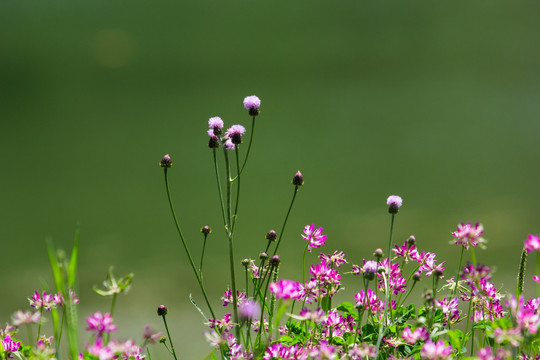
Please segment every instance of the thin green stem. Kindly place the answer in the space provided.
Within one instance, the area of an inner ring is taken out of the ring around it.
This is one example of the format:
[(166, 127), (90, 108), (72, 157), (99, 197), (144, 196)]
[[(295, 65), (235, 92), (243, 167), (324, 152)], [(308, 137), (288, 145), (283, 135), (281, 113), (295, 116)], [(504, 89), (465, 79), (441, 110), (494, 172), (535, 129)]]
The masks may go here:
[(169, 342), (171, 346), (171, 350), (172, 354), (176, 360), (178, 359), (174, 349), (174, 346), (170, 334), (166, 320), (166, 315), (162, 315), (163, 319), (167, 334)]
[[(117, 296), (119, 294), (115, 293), (112, 296), (111, 306), (110, 313), (111, 318), (113, 315), (114, 310), (116, 302)], [(104, 344), (107, 345), (110, 339), (110, 333), (106, 333), (104, 341)]]
[[(238, 172), (238, 174), (236, 178), (237, 182), (236, 193), (236, 198), (231, 228), (231, 233), (234, 232), (234, 228), (236, 223), (236, 221), (238, 214), (238, 210), (240, 194), (240, 172)], [(236, 163), (237, 171), (239, 168), (239, 147), (237, 146), (235, 151)]]
[(204, 258), (205, 250), (207, 239), (207, 234), (204, 234), (204, 237), (202, 251), (201, 255), (199, 271), (200, 275), (201, 281), (203, 281), (203, 262)]
[(223, 196), (222, 192), (221, 183), (219, 175), (219, 172), (217, 160), (216, 149), (213, 149), (213, 155), (215, 172), (217, 183), (220, 202), (223, 218), (225, 228), (226, 226), (227, 228), (226, 214), (224, 206)]
[[(278, 234), (279, 238), (273, 255), (276, 255), (278, 249), (281, 242), (282, 241), (285, 228), (289, 216), (294, 203), (299, 186), (296, 185), (294, 191), (292, 199), (281, 229), (280, 233)], [(266, 252), (268, 250), (268, 244)]]
[(38, 330), (37, 334), (36, 343), (39, 341), (40, 333), (43, 319), (42, 317), (43, 311), (43, 307), (41, 307), (40, 310), (40, 320), (38, 326)]
[(456, 298), (455, 297), (459, 282), (459, 276), (461, 269), (463, 256), (465, 248), (465, 247), (462, 246), (459, 264), (456, 275), (455, 280), (455, 284), (452, 295), (452, 298)]
[(309, 243), (308, 243), (305, 248), (303, 255), (302, 268), (302, 284), (305, 284), (305, 259), (309, 245)]
[(254, 132), (255, 126), (255, 116), (253, 116), (252, 119), (252, 126), (250, 138), (248, 147), (245, 159), (244, 160), (243, 164), (239, 171), (238, 176), (242, 173), (246, 165), (250, 152), (251, 147), (252, 145)]
[(175, 212), (170, 192), (169, 184), (168, 182), (167, 167), (164, 167), (164, 174), (168, 200), (173, 218), (179, 235), (184, 248), (187, 255), (193, 271), (197, 279), (200, 288), (202, 292), (206, 303), (212, 316), (212, 318), (216, 318), (211, 305), (209, 301), (201, 279), (197, 270), (190, 252), (182, 232)]

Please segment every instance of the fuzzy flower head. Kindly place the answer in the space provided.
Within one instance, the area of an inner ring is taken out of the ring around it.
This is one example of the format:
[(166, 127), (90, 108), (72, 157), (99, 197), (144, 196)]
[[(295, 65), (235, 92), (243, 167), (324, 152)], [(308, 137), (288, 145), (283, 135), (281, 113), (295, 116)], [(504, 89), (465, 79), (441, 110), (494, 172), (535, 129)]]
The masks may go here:
[[(224, 125), (223, 120), (219, 117), (215, 116), (217, 117), (211, 117), (208, 122), (209, 128), (212, 132), (212, 134), (218, 136), (222, 134), (222, 130)], [(210, 131), (209, 134), (210, 136)]]
[(309, 242), (308, 247), (308, 251), (311, 252), (312, 248), (318, 248), (325, 244), (326, 239), (328, 235), (322, 235), (323, 227), (315, 229), (315, 224), (307, 225), (304, 230), (304, 234), (302, 236), (305, 240)]
[(226, 136), (230, 139), (233, 144), (237, 145), (242, 143), (242, 136), (245, 134), (246, 130), (242, 125), (232, 125), (227, 131)]
[(251, 95), (244, 98), (243, 102), (244, 106), (249, 112), (250, 116), (257, 116), (260, 112), (259, 108), (261, 104), (261, 100), (256, 96), (255, 95)]
[(287, 299), (298, 299), (300, 296), (300, 292), (299, 285), (296, 281), (282, 279), (277, 282), (273, 282), (269, 284), (269, 289), (274, 295), (275, 293), (276, 298)]
[(389, 213), (394, 214), (396, 214), (399, 210), (399, 209), (402, 205), (402, 199), (400, 196), (396, 195), (392, 195), (387, 198), (387, 204), (389, 207)]
[(40, 322), (41, 318), (41, 314), (39, 311), (33, 312), (25, 312), (22, 310), (18, 311), (12, 315), (12, 321), (13, 325), (18, 327), (24, 324), (37, 324)]
[(482, 237), (484, 230), (483, 226), (477, 222), (474, 226), (470, 223), (462, 223), (458, 224), (457, 230), (451, 234), (456, 238), (455, 243), (457, 245), (463, 245), (464, 249), (468, 249), (470, 245), (474, 247), (486, 241)]

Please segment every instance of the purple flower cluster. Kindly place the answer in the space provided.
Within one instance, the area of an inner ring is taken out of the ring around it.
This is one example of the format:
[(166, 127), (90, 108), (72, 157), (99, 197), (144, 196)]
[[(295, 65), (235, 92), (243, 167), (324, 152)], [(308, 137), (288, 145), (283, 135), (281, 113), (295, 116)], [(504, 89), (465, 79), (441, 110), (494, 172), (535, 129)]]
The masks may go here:
[(484, 230), (482, 225), (477, 222), (473, 225), (470, 223), (459, 223), (456, 231), (451, 234), (456, 238), (455, 245), (462, 245), (466, 250), (471, 246), (475, 247), (479, 244), (486, 242), (482, 237)]
[(315, 224), (310, 225), (306, 225), (304, 229), (304, 233), (302, 236), (305, 240), (309, 242), (308, 247), (309, 253), (314, 248), (318, 248), (324, 245), (326, 241), (327, 235), (322, 235), (323, 227), (315, 229)]

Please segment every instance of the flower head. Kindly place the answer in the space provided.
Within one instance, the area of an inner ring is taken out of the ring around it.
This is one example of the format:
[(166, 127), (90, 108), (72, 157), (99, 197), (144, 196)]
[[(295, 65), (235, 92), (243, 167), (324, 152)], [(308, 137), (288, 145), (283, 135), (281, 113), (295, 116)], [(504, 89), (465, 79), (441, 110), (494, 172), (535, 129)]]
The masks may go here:
[[(217, 117), (214, 117), (210, 118), (208, 122), (209, 128), (212, 132), (213, 135), (221, 135), (224, 124), (222, 119), (221, 118), (216, 116)], [(210, 131), (209, 134), (210, 136)]]
[(113, 324), (113, 319), (109, 313), (105, 313), (103, 316), (100, 312), (97, 312), (92, 315), (86, 319), (88, 326), (85, 330), (95, 331), (98, 338), (102, 337), (103, 333), (109, 333), (117, 330), (117, 326)]
[(451, 234), (456, 238), (455, 244), (458, 245), (458, 244), (463, 245), (464, 249), (468, 249), (470, 245), (474, 247), (486, 241), (481, 237), (484, 231), (483, 226), (477, 222), (474, 226), (470, 223), (462, 223), (458, 224), (457, 230)]
[(302, 175), (300, 171), (299, 171), (293, 176), (292, 183), (293, 185), (298, 186), (302, 186), (304, 183), (303, 175)]
[(447, 360), (451, 359), (452, 350), (452, 346), (445, 346), (444, 340), (439, 340), (436, 344), (429, 339), (424, 345), (421, 351), (421, 358), (429, 360)]
[(252, 299), (248, 299), (239, 306), (239, 314), (241, 318), (242, 319), (246, 320), (250, 319), (257, 318), (260, 316), (261, 309), (258, 303)]
[(260, 112), (259, 108), (261, 104), (261, 100), (256, 96), (252, 95), (250, 96), (245, 97), (243, 102), (244, 106), (249, 112), (250, 116), (255, 116), (259, 114)]
[(309, 242), (307, 250), (311, 252), (312, 248), (318, 248), (325, 244), (326, 239), (328, 235), (322, 235), (323, 227), (315, 229), (315, 224), (307, 225), (304, 230), (304, 234), (302, 236), (305, 240)]
[(38, 291), (35, 291), (35, 292), (29, 300), (31, 306), (37, 309), (41, 309), (42, 308), (46, 310), (47, 311), (49, 311), (58, 304), (55, 301), (53, 295), (47, 294), (44, 290), (41, 295)]
[(540, 251), (540, 239), (538, 236), (531, 234), (529, 234), (527, 240), (525, 240), (524, 245), (527, 252), (532, 252), (530, 251), (535, 250)]
[(3, 339), (2, 340), (2, 344), (5, 352), (14, 352), (18, 351), (21, 346), (21, 344), (20, 342), (16, 342), (9, 336), (11, 335), (5, 335), (7, 336)]
[(277, 282), (270, 283), (269, 288), (271, 292), (275, 294), (276, 298), (289, 299), (298, 299), (300, 296), (299, 288), (299, 284), (295, 281), (282, 279)]
[(169, 154), (165, 154), (167, 155), (164, 155), (160, 162), (160, 166), (166, 168), (168, 168), (172, 166), (172, 162), (171, 158)]
[(237, 145), (242, 143), (242, 135), (244, 135), (246, 131), (246, 129), (241, 125), (232, 125), (227, 131), (226, 136), (230, 139), (233, 144)]
[(157, 311), (158, 316), (163, 316), (167, 314), (168, 312), (168, 308), (164, 305), (159, 305)]
[(402, 206), (402, 199), (400, 196), (396, 195), (392, 195), (387, 198), (387, 205), (389, 205), (389, 213), (394, 214), (396, 214), (401, 206)]

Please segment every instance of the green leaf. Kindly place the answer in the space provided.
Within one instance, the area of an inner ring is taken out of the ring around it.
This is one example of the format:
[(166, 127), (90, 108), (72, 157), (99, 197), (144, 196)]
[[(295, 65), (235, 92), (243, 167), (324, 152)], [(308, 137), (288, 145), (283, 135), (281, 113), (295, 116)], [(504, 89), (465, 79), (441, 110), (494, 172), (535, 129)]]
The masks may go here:
[(72, 251), (68, 267), (68, 288), (72, 288), (75, 283), (76, 279), (76, 274), (78, 259), (78, 248), (79, 232), (79, 228), (77, 227), (76, 229), (73, 248)]
[(326, 313), (331, 310), (330, 309), (331, 304), (330, 300), (328, 296), (326, 296), (322, 299), (321, 306), (322, 310), (326, 312)]
[(61, 268), (61, 266), (58, 261), (55, 250), (54, 245), (51, 239), (47, 239), (47, 249), (51, 268), (56, 288), (60, 293), (64, 294), (63, 278)]
[(455, 349), (457, 349), (461, 348), (462, 341), (463, 337), (463, 333), (461, 330), (457, 329), (455, 330), (451, 330), (447, 332), (450, 342), (451, 346)]

